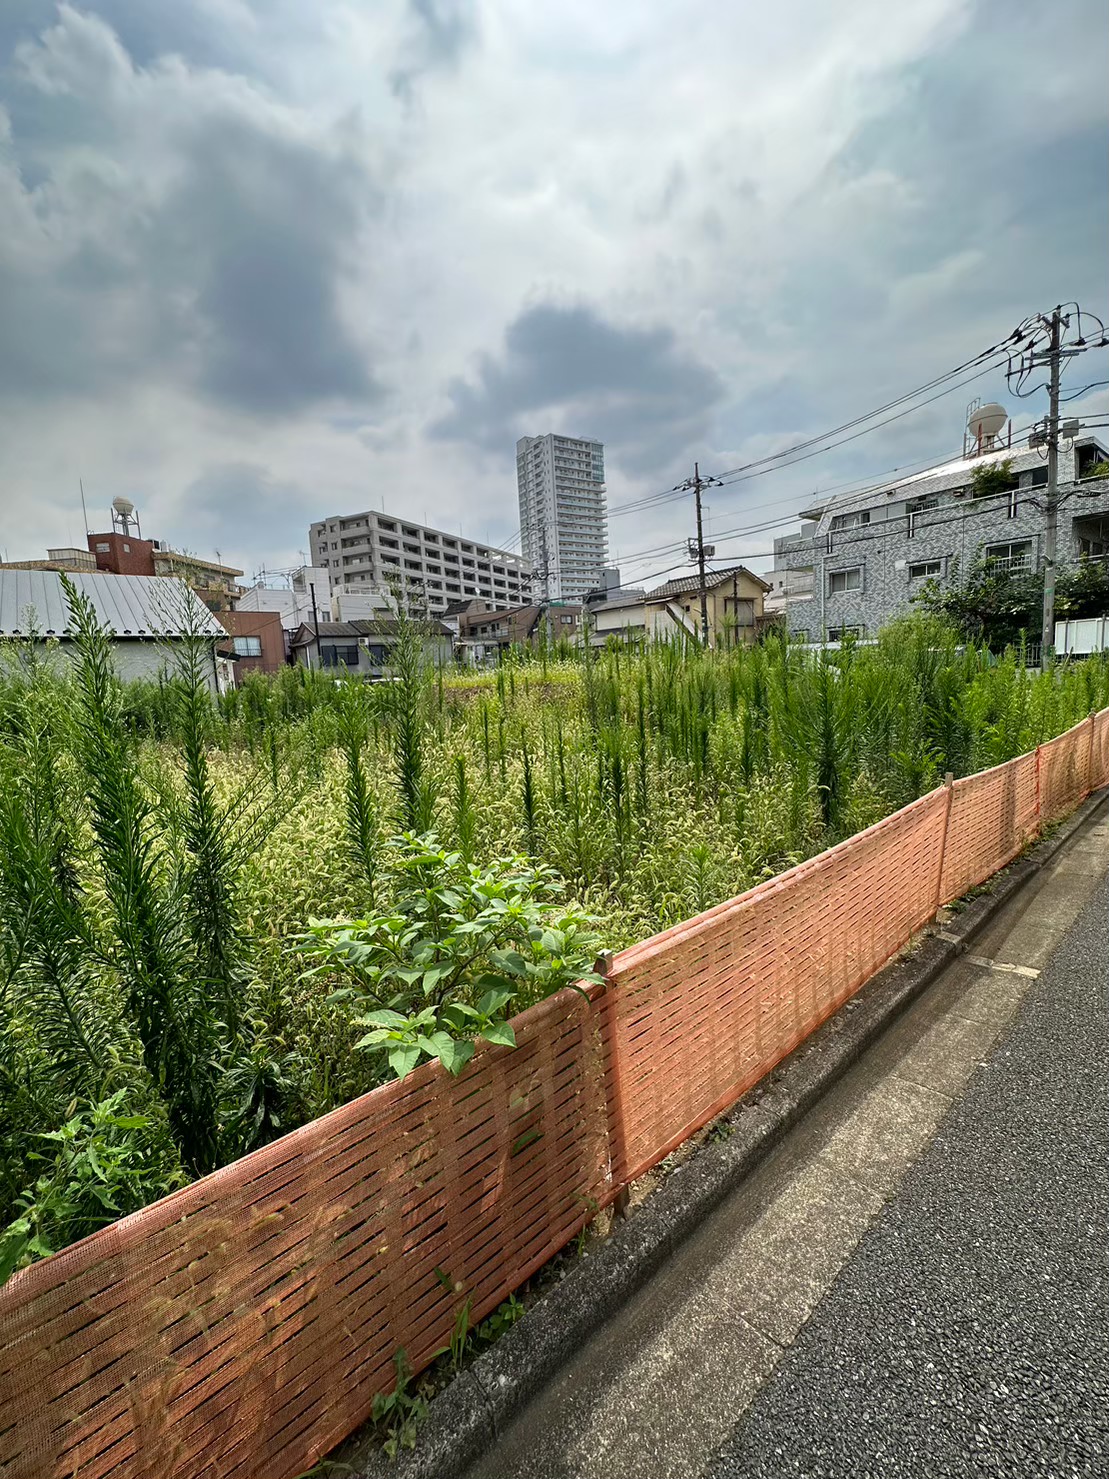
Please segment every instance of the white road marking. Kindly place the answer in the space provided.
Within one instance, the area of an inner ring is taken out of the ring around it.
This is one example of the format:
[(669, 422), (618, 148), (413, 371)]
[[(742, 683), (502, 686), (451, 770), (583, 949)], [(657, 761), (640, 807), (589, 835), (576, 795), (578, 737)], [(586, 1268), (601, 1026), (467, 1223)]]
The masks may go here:
[(1032, 979), (1038, 978), (1040, 970), (1016, 964), (999, 962), (989, 958), (967, 953), (963, 958), (969, 963), (998, 972), (1013, 973)]

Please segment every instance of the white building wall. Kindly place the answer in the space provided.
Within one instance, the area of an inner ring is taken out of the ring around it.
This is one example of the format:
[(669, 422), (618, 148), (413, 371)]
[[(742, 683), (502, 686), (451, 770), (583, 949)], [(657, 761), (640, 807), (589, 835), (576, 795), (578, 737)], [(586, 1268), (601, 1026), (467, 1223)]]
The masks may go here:
[[(170, 639), (156, 640), (118, 639), (112, 639), (112, 662), (118, 677), (124, 682), (143, 679), (155, 681), (160, 677), (171, 677), (180, 671), (183, 656), (181, 642)], [(53, 661), (71, 661), (76, 651), (68, 639), (50, 643), (36, 642), (35, 649), (42, 658)], [(213, 643), (204, 663), (204, 677), (213, 693), (217, 688), (217, 673), (219, 664)]]
[(260, 584), (246, 588), (236, 602), (236, 608), (245, 611), (273, 611), (279, 614), (283, 628), (287, 631), (295, 631), (303, 623), (310, 623), (313, 619), (313, 598), (316, 618), (322, 621), (338, 619), (333, 612), (329, 571), (325, 568), (305, 566), (293, 572), (290, 587), (273, 587)]
[(551, 433), (536, 437), (522, 437), (517, 443), (517, 475), (522, 547), (526, 561), (537, 571), (538, 595), (556, 599), (578, 599), (601, 584), (607, 554), (606, 509), (603, 444), (595, 439), (572, 438)]

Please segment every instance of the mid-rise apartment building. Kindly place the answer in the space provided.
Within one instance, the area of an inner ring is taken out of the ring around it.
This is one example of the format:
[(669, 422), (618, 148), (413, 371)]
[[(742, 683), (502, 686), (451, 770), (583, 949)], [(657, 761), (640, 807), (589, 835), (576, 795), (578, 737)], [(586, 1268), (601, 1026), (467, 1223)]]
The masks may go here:
[[(1024, 445), (987, 450), (884, 485), (803, 509), (801, 531), (774, 540), (775, 568), (768, 577), (774, 590), (767, 605), (784, 612), (790, 633), (797, 640), (838, 641), (845, 635), (870, 636), (893, 618), (913, 609), (913, 598), (930, 579), (944, 583), (961, 579), (984, 561), (1015, 571), (1039, 571), (1044, 557), (1046, 454), (1042, 446)], [(1109, 558), (1109, 479), (1100, 475), (1109, 454), (1096, 438), (1077, 432), (1060, 444), (1057, 565), (1071, 565), (1084, 558)], [(982, 491), (973, 476), (978, 467), (1010, 468), (1005, 484)]]
[(383, 512), (369, 510), (359, 513), (333, 516), (311, 524), (309, 534), (312, 564), (328, 570), (334, 596), (374, 589), (395, 591), (409, 611), (439, 617), (450, 603), (469, 597), (481, 597), (496, 609), (522, 604), (531, 597), (530, 571), (522, 556), (498, 549), (459, 535), (419, 525)]
[(549, 599), (572, 599), (582, 597), (600, 584), (607, 551), (604, 449), (601, 441), (548, 434), (521, 438), (516, 445), (521, 541), (526, 561), (536, 573), (537, 594)]

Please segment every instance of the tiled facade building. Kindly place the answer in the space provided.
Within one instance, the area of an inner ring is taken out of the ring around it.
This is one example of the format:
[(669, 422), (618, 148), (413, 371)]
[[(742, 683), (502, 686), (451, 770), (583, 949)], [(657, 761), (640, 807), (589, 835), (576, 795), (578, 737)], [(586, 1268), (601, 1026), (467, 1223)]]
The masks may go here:
[[(873, 635), (891, 619), (912, 610), (912, 599), (930, 581), (960, 580), (976, 565), (987, 560), (1014, 570), (1039, 570), (1043, 561), (1046, 454), (1042, 448), (1025, 446), (996, 450), (935, 467), (917, 475), (804, 510), (800, 532), (776, 539), (771, 606), (784, 611), (791, 636), (801, 641), (838, 641), (846, 634)], [(1109, 479), (1092, 473), (1109, 455), (1102, 443), (1081, 432), (1060, 446), (1057, 564), (1072, 565), (1080, 559), (1109, 557)], [(1012, 468), (1009, 486), (977, 498), (973, 476), (976, 468), (1006, 463)]]

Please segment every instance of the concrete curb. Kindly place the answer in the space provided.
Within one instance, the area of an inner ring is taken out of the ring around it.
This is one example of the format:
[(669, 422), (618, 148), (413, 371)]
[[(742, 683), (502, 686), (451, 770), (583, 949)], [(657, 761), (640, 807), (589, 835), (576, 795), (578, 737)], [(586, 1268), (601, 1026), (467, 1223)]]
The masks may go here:
[(731, 1112), (732, 1133), (723, 1141), (706, 1143), (675, 1169), (597, 1251), (570, 1269), (535, 1307), (432, 1401), (415, 1449), (394, 1462), (384, 1457), (375, 1435), (363, 1429), (332, 1455), (339, 1472), (365, 1479), (456, 1479), (492, 1446), (498, 1435), (606, 1319), (645, 1284), (672, 1251), (760, 1164), (770, 1151), (942, 971), (957, 958), (998, 911), (1048, 863), (1109, 799), (1109, 787), (1091, 795), (1058, 829), (999, 874), (938, 934), (927, 936), (915, 952), (883, 969)]

